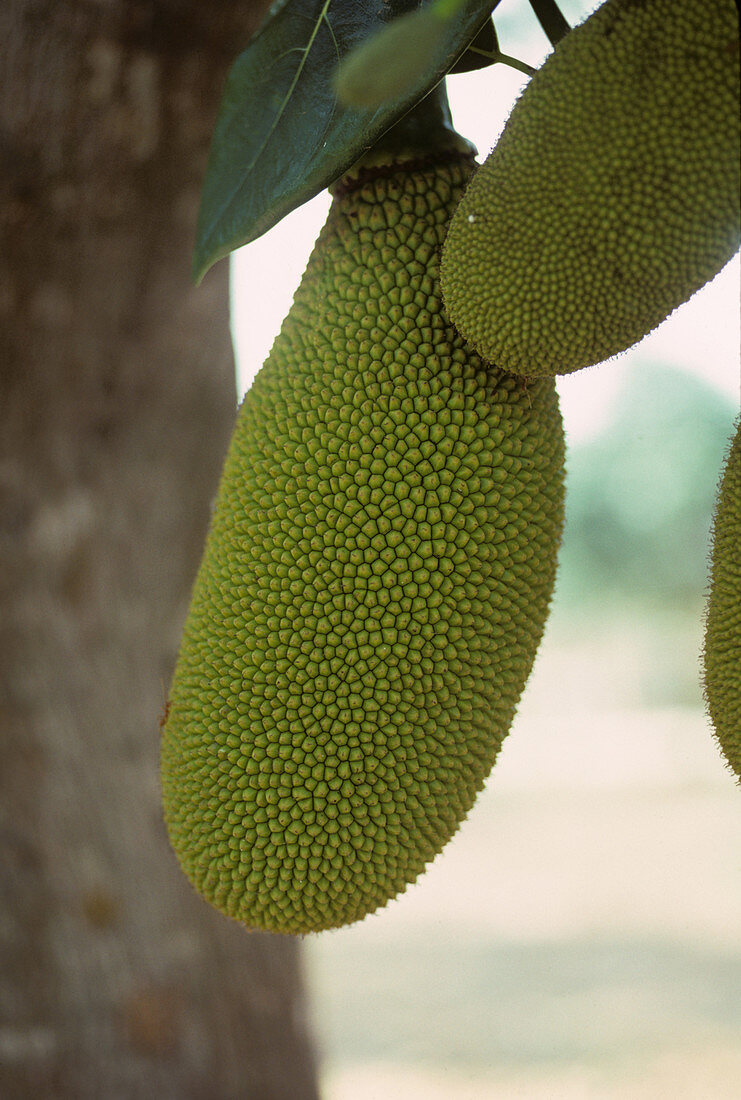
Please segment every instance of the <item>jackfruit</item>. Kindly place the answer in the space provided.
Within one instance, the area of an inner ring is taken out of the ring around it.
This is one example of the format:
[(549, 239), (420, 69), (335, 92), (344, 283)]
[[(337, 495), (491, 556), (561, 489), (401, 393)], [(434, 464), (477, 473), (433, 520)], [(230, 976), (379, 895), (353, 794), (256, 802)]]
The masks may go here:
[(238, 413), (173, 680), (161, 756), (164, 809), (171, 842), (187, 875), (210, 903), (251, 927), (286, 933), (317, 931), (356, 921), (405, 889), (444, 846), (468, 811), (494, 762), (535, 657), (552, 591), (563, 518), (563, 430), (553, 380), (525, 381), (492, 369), (467, 349), (442, 312), (437, 274), (439, 253), (448, 219), (471, 173), (471, 157), (454, 152), (419, 160), (357, 168), (334, 186), (332, 206), (281, 332)]
[(608, 0), (559, 43), (517, 101), (499, 141), (474, 178), (452, 220), (441, 263), (443, 298), (454, 324), (476, 350), (502, 368), (528, 376), (564, 374), (601, 361), (635, 344), (723, 267), (741, 243), (739, 60), (739, 32), (734, 0)]
[(741, 777), (741, 423), (740, 419), (727, 457), (720, 485), (714, 522), (711, 573), (704, 646), (704, 685), (706, 702), (720, 748), (736, 775)]

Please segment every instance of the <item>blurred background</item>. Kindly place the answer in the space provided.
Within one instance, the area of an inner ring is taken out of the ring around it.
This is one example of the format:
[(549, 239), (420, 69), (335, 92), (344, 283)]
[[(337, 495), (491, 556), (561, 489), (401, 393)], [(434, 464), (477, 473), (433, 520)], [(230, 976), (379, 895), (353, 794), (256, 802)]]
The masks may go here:
[[(567, 523), (551, 619), (514, 725), (482, 796), (455, 838), (420, 881), (385, 909), (352, 928), (307, 938), (306, 949), (326, 1100), (482, 1100), (486, 1098), (738, 1098), (741, 1073), (741, 842), (739, 790), (717, 751), (703, 708), (699, 674), (711, 520), (718, 478), (739, 405), (739, 257), (631, 353), (558, 381), (568, 442)], [(277, 333), (329, 205), (324, 193), (232, 258), (233, 327), (242, 393), (249, 387)], [(495, 142), (525, 78), (500, 65), (447, 81), (454, 121), (484, 157)], [(538, 66), (550, 47), (525, 3), (502, 0), (495, 17), (502, 51)], [(595, 5), (564, 0), (561, 8), (573, 26)]]

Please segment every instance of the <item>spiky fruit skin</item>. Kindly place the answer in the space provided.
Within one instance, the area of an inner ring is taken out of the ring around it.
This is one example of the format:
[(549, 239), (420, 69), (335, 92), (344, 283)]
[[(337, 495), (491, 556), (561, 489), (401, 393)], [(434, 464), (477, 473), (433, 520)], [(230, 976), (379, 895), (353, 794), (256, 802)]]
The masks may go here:
[(741, 778), (741, 421), (739, 421), (726, 461), (718, 495), (713, 531), (712, 563), (704, 648), (704, 683), (707, 706), (722, 751), (735, 774)]
[(443, 295), (451, 319), (475, 349), (502, 368), (528, 376), (564, 374), (604, 360), (636, 343), (720, 270), (740, 246), (739, 22), (734, 0), (609, 0), (564, 38), (529, 83), (512, 112), (499, 141), (474, 178), (452, 220), (440, 267)]
[(168, 833), (185, 872), (211, 904), (252, 927), (293, 934), (355, 922), (406, 888), (455, 832), (494, 762), (535, 656), (552, 590), (563, 517), (563, 431), (553, 381), (529, 383), (491, 370), (469, 351), (442, 313), (437, 275), (438, 255), (447, 221), (470, 173), (470, 159), (443, 162), (383, 169), (340, 184), (287, 319), (238, 414), (177, 664), (162, 745), (162, 784)]

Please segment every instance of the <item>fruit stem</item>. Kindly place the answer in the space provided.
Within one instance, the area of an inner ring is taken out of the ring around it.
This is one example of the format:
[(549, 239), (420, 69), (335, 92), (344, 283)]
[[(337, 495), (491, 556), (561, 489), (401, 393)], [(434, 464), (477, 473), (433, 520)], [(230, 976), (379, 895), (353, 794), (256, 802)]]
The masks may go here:
[(536, 17), (552, 46), (556, 46), (559, 41), (572, 29), (560, 10), (556, 0), (530, 0), (531, 7)]
[(476, 156), (476, 148), (458, 133), (453, 126), (444, 78), (420, 101), (379, 138), (376, 143), (352, 168), (375, 166), (422, 158), (442, 152), (457, 152), (463, 155)]

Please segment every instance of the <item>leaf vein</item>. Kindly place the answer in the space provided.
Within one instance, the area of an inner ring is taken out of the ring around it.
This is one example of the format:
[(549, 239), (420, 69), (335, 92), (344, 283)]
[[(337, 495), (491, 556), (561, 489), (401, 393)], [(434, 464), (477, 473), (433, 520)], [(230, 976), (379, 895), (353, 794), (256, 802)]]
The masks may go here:
[(273, 134), (295, 90), (321, 25), (325, 18), (331, 4), (332, 0), (326, 0), (313, 27), (306, 47), (300, 51), (302, 56), (295, 73), (282, 101), (277, 108), (273, 121), (252, 159), (248, 164), (240, 181), (240, 186), (251, 172)]

